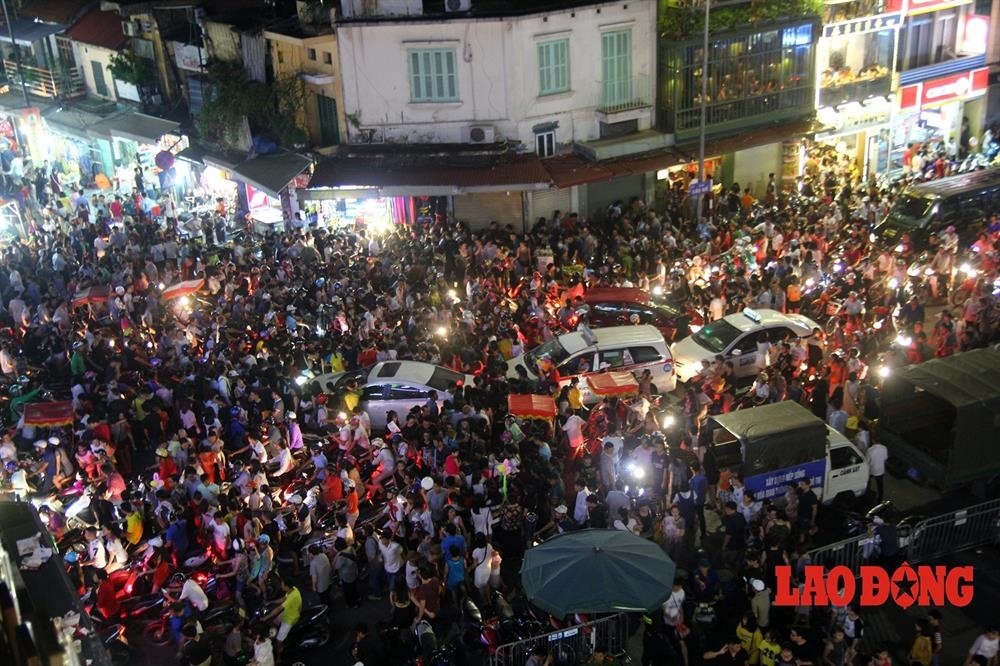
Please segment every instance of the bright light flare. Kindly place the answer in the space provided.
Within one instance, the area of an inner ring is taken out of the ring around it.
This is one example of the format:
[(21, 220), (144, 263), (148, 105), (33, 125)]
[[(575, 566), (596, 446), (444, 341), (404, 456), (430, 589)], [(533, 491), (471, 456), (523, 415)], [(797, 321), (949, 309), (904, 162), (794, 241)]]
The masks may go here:
[(890, 376), (891, 372), (890, 368), (887, 366), (881, 366), (878, 370), (879, 377), (884, 379)]

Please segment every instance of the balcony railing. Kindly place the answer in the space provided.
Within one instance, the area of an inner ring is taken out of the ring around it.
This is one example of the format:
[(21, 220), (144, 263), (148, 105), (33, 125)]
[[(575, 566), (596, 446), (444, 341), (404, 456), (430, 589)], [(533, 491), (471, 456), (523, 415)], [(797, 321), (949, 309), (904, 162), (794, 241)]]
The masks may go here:
[(828, 24), (848, 21), (869, 16), (877, 16), (886, 10), (886, 0), (826, 0), (824, 8), (824, 23)]
[(43, 98), (54, 99), (66, 99), (86, 96), (86, 90), (83, 77), (79, 69), (75, 67), (67, 67), (58, 71), (21, 64), (20, 72), (15, 60), (3, 60), (4, 69), (13, 88), (19, 88), (21, 84), (21, 73), (23, 73), (25, 87), (30, 95)]
[(862, 78), (837, 85), (831, 85), (820, 88), (819, 99), (819, 107), (828, 106), (833, 107), (847, 102), (856, 101), (860, 102), (871, 97), (880, 96), (887, 96), (891, 91), (892, 77), (887, 71), (884, 75), (867, 78)]
[(599, 112), (607, 114), (636, 110), (652, 106), (651, 95), (648, 75), (636, 75), (628, 78), (604, 80), (598, 82), (600, 97), (597, 107)]

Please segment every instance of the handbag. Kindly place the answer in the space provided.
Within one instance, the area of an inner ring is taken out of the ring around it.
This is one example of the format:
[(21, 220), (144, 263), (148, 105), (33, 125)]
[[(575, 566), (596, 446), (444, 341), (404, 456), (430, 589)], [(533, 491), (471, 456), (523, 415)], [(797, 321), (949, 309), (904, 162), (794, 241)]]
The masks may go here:
[(681, 621), (678, 621), (674, 624), (674, 628), (679, 638), (683, 639), (691, 634), (691, 629), (685, 624)]

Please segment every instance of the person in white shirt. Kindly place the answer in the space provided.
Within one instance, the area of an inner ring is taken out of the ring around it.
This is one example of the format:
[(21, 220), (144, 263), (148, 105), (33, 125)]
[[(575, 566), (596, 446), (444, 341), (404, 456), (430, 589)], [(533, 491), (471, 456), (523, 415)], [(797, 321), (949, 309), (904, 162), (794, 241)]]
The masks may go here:
[(866, 456), (869, 467), (870, 476), (875, 480), (877, 495), (877, 501), (882, 502), (884, 495), (884, 481), (885, 467), (888, 456), (888, 451), (884, 444), (876, 441), (868, 449)]
[(404, 552), (402, 546), (397, 542), (392, 540), (392, 535), (388, 530), (383, 530), (379, 537), (378, 547), (381, 555), (383, 568), (388, 585), (390, 591), (395, 589), (395, 583), (403, 568), (404, 564)]
[(997, 655), (1000, 650), (1000, 630), (996, 627), (989, 627), (987, 631), (977, 637), (969, 651), (966, 661), (964, 662), (965, 666), (996, 666), (997, 662)]
[(175, 601), (187, 601), (193, 608), (199, 612), (203, 612), (209, 607), (209, 600), (205, 592), (195, 580), (188, 578), (183, 584), (180, 595), (175, 599), (164, 589), (163, 594), (171, 604)]

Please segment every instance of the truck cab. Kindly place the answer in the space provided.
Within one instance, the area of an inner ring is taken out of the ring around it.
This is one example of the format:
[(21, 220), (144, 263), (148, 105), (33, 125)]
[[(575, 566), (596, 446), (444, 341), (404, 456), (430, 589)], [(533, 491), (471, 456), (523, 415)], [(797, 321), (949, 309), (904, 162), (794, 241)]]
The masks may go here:
[(788, 483), (808, 478), (815, 493), (824, 504), (830, 504), (838, 497), (850, 499), (863, 496), (867, 491), (869, 470), (866, 458), (852, 442), (800, 405), (788, 401), (715, 416), (711, 420), (711, 449), (718, 466), (738, 470), (747, 488), (758, 501), (782, 496)]

